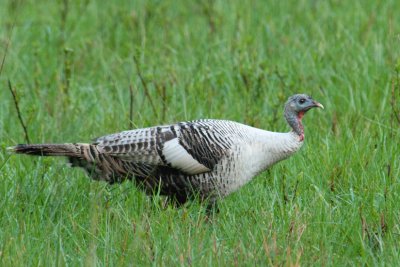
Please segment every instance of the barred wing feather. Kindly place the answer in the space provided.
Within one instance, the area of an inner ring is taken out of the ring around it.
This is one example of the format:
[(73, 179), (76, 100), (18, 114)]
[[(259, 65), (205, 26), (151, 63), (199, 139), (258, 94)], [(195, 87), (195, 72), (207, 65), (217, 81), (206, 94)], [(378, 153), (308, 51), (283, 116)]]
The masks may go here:
[(220, 125), (214, 121), (206, 121), (195, 121), (166, 126), (161, 126), (123, 132), (98, 138), (95, 142), (100, 153), (104, 153), (133, 163), (157, 166), (167, 166), (178, 170), (187, 174), (192, 175), (211, 171), (214, 167), (228, 151), (232, 144), (231, 139), (222, 136), (223, 129), (220, 128), (224, 125)]

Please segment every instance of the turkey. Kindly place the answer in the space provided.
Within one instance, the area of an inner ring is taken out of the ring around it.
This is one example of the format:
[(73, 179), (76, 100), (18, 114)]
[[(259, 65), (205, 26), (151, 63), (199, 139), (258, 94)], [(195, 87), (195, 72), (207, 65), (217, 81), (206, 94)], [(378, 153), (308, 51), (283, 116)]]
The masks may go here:
[(300, 149), (304, 140), (304, 131), (302, 123), (303, 115), (312, 108), (316, 107), (323, 108), (323, 105), (313, 100), (310, 96), (303, 94), (297, 94), (290, 97), (285, 105), (284, 115), (292, 130), (286, 133), (272, 132), (256, 128), (232, 121), (208, 119), (184, 122), (168, 125), (126, 131), (101, 137), (90, 143), (38, 144), (21, 144), (8, 148), (9, 151), (21, 154), (44, 156), (63, 156), (67, 157), (71, 165), (83, 168), (92, 179), (105, 181), (109, 183), (121, 182), (125, 180), (134, 180), (138, 186), (150, 195), (156, 192), (170, 197), (181, 205), (196, 195), (214, 205), (217, 199), (222, 198), (237, 190), (258, 174), (280, 161), (287, 158)]

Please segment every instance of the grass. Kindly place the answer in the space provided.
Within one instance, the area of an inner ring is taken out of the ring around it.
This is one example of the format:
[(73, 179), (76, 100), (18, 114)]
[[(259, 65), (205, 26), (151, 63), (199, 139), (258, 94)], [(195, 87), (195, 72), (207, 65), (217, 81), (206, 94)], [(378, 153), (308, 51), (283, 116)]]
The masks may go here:
[[(0, 1), (0, 31), (1, 57), (7, 53), (0, 77), (0, 261), (2, 266), (51, 265), (94, 265), (98, 266), (151, 265), (215, 266), (245, 265), (397, 265), (400, 259), (400, 181), (400, 126), (396, 118), (400, 112), (400, 18), (395, 11), (400, 9), (400, 1), (310, 1), (181, 1), (121, 1), (117, 4), (110, 1)], [(204, 222), (204, 207), (195, 202), (179, 209), (162, 206), (162, 198), (149, 199), (130, 183), (114, 186), (89, 181), (83, 172), (66, 167), (62, 159), (9, 156), (4, 147), (26, 141), (8, 85), (9, 80), (12, 85), (31, 142), (84, 142), (96, 137), (126, 129), (200, 118), (225, 118), (276, 131), (288, 131), (282, 116), (283, 103), (289, 95), (299, 92), (309, 93), (326, 107), (324, 111), (311, 110), (305, 119), (306, 143), (299, 153), (262, 174), (242, 189), (220, 202), (220, 211), (210, 223)], [(133, 113), (130, 114), (130, 86), (133, 93)]]

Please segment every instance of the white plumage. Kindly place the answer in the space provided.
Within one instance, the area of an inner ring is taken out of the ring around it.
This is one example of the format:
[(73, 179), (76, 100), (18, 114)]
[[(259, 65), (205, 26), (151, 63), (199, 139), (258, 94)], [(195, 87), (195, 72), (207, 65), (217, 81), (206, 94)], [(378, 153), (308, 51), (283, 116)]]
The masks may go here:
[(179, 144), (179, 138), (175, 138), (164, 143), (164, 146), (162, 152), (165, 158), (166, 162), (168, 162), (172, 167), (182, 171), (188, 174), (192, 175), (211, 171), (211, 170), (193, 158), (182, 145)]

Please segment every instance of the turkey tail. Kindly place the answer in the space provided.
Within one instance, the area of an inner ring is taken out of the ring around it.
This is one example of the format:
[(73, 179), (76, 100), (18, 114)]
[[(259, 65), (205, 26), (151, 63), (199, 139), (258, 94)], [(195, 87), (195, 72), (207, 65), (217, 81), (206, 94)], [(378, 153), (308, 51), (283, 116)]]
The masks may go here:
[(87, 144), (80, 144), (67, 143), (63, 144), (20, 144), (13, 147), (6, 148), (8, 151), (13, 152), (19, 154), (24, 154), (42, 156), (61, 156), (74, 157), (78, 157), (82, 156), (82, 151), (84, 146), (90, 146)]
[(93, 180), (103, 180), (111, 184), (115, 182), (121, 182), (127, 178), (127, 172), (122, 165), (123, 161), (118, 161), (109, 156), (99, 153), (96, 146), (92, 144), (78, 143), (66, 143), (64, 144), (20, 144), (13, 147), (8, 147), (7, 150), (14, 153), (41, 156), (64, 156), (68, 158), (71, 167), (82, 167), (89, 175)]

